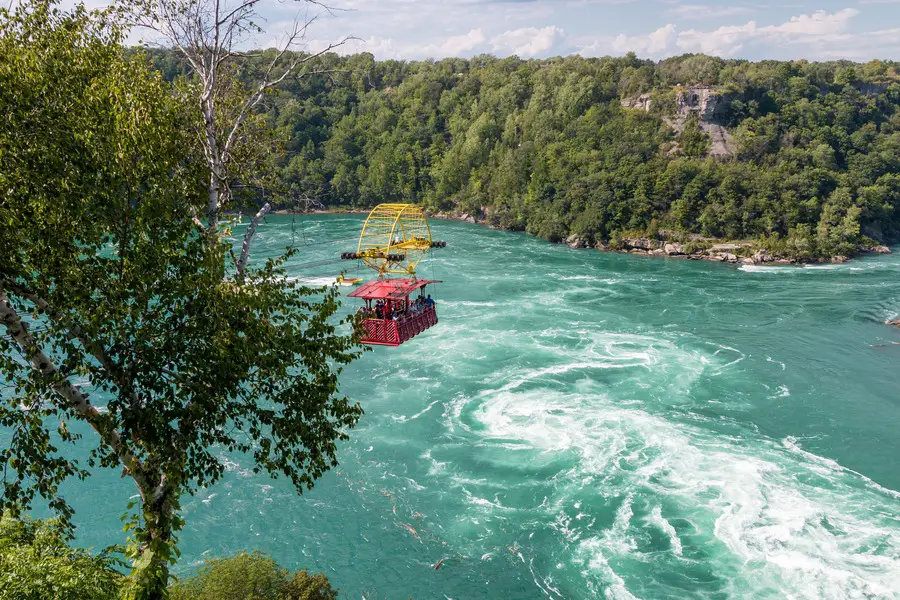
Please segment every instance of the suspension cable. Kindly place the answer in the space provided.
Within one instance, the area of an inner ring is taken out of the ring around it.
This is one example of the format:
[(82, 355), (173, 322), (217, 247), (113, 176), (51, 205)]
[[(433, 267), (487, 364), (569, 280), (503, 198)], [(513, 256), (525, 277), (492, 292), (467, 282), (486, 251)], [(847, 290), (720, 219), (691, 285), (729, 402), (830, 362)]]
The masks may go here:
[(340, 241), (355, 240), (359, 239), (359, 234), (348, 237), (331, 239), (317, 242), (312, 242), (298, 245), (295, 247), (300, 248), (310, 247), (338, 242)]
[(296, 264), (297, 265), (286, 264), (285, 267), (293, 270), (302, 269), (307, 269), (334, 264), (342, 263), (342, 259), (325, 259), (318, 261), (314, 261), (306, 263)]

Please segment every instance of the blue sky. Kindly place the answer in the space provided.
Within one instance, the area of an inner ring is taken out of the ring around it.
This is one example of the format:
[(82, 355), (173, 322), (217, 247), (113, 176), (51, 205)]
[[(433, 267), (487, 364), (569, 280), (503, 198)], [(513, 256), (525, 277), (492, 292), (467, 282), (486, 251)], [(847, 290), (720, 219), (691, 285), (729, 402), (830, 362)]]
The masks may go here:
[[(501, 57), (515, 55), (525, 58), (578, 54), (589, 57), (622, 55), (632, 50), (641, 58), (657, 59), (689, 53), (703, 53), (722, 57), (747, 59), (870, 60), (874, 58), (900, 61), (900, 0), (727, 0), (718, 3), (707, 0), (315, 0), (336, 9), (329, 14), (304, 0), (260, 0), (258, 7), (265, 33), (242, 44), (257, 47), (276, 46), (297, 19), (318, 17), (307, 33), (306, 49), (317, 50), (348, 36), (356, 37), (337, 50), (342, 53), (371, 52), (378, 59), (438, 59), (452, 56), (469, 57), (486, 52)], [(61, 0), (65, 7), (83, 1), (91, 7), (104, 6), (111, 0)], [(148, 37), (145, 31), (128, 37), (133, 44)], [(218, 0), (228, 8), (240, 0)]]
[[(359, 39), (345, 45), (342, 52), (369, 51), (379, 58), (417, 59), (490, 53), (498, 56), (543, 57), (576, 53), (586, 56), (621, 55), (633, 49), (639, 56), (656, 59), (691, 52), (757, 60), (767, 58), (825, 60), (841, 58), (864, 60), (875, 58), (900, 60), (900, 0), (800, 0), (716, 3), (693, 0), (329, 0), (329, 4), (342, 10), (324, 16), (309, 30), (310, 49), (351, 34)], [(267, 21), (267, 36), (261, 43), (272, 42), (298, 12), (298, 2), (264, 0), (259, 9)]]

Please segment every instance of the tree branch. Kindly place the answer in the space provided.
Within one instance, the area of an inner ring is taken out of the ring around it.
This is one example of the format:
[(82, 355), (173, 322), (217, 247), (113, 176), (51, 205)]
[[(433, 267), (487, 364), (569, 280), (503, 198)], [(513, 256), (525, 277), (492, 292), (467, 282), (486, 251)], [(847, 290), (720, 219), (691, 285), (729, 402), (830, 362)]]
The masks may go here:
[(205, 226), (200, 219), (195, 208), (191, 207), (190, 211), (192, 220), (201, 230), (205, 230)]
[(102, 346), (91, 339), (81, 327), (71, 322), (62, 314), (53, 310), (49, 303), (27, 289), (17, 285), (7, 283), (6, 286), (14, 295), (19, 296), (33, 303), (37, 308), (64, 328), (66, 337), (72, 341), (78, 341), (86, 351), (94, 357), (106, 371), (118, 379), (115, 373), (118, 369), (108, 358)]
[[(53, 309), (50, 304), (31, 291), (16, 284), (7, 283), (6, 287), (15, 295), (23, 298), (31, 302), (42, 312), (62, 328), (65, 336), (71, 341), (77, 341), (91, 356), (95, 358), (111, 379), (115, 381), (118, 387), (123, 391), (130, 390), (131, 386), (128, 374), (108, 357), (102, 345), (90, 337), (78, 324), (73, 322), (63, 314)], [(129, 394), (134, 405), (138, 404), (138, 396), (132, 389)]]
[[(210, 172), (206, 184), (206, 226), (202, 225), (196, 214), (191, 215), (194, 223), (211, 233), (216, 232), (221, 211), (227, 207), (232, 198), (229, 183), (234, 179), (231, 164), (236, 146), (241, 143), (242, 131), (267, 92), (297, 72), (300, 67), (343, 45), (352, 38), (348, 37), (338, 42), (329, 44), (318, 52), (303, 54), (299, 52), (308, 30), (319, 18), (314, 15), (295, 19), (292, 30), (263, 70), (260, 80), (235, 107), (235, 113), (230, 113), (219, 105), (220, 96), (229, 83), (220, 71), (225, 62), (236, 55), (234, 48), (249, 33), (262, 31), (256, 23), (259, 0), (237, 0), (232, 6), (221, 0), (149, 0), (143, 11), (136, 16), (136, 24), (158, 32), (170, 40), (190, 64), (200, 83), (197, 98), (203, 117), (203, 125), (200, 134), (203, 151)], [(242, 277), (248, 261), (252, 238), (260, 218), (258, 214), (244, 238), (240, 258), (235, 261), (238, 277)], [(336, 10), (321, 0), (301, 0), (301, 4), (318, 7), (332, 15)], [(262, 217), (272, 208), (264, 208)]]
[(119, 433), (99, 410), (91, 404), (86, 395), (66, 378), (38, 345), (19, 315), (12, 305), (4, 288), (0, 286), (0, 320), (34, 370), (49, 380), (52, 390), (64, 400), (68, 407), (78, 413), (98, 434), (103, 442), (111, 448), (129, 474), (141, 488), (146, 486), (146, 479), (143, 472), (143, 466), (139, 459), (126, 450)]
[(253, 218), (244, 237), (240, 257), (237, 264), (237, 277), (239, 280), (243, 278), (244, 272), (249, 258), (252, 239), (259, 224), (264, 217), (271, 211), (272, 207), (271, 203), (267, 202)]

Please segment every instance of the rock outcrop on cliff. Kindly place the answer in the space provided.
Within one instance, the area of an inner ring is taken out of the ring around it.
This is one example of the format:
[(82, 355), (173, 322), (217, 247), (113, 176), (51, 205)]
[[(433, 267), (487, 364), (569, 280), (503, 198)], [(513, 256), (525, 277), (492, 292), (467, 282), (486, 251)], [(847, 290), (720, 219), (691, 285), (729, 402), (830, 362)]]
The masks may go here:
[(700, 128), (710, 138), (710, 146), (709, 155), (720, 159), (729, 158), (734, 155), (734, 149), (733, 136), (719, 122), (726, 106), (721, 93), (717, 90), (709, 86), (699, 85), (676, 90), (676, 105), (677, 111), (674, 119), (667, 119), (667, 123), (680, 133), (683, 129), (688, 118), (695, 113), (698, 117)]
[[(727, 108), (727, 103), (720, 91), (711, 86), (697, 85), (683, 88), (678, 86), (675, 90), (676, 114), (663, 120), (677, 133), (682, 132), (689, 117), (695, 113), (698, 117), (700, 128), (710, 139), (709, 155), (720, 159), (731, 158), (734, 154), (734, 138), (720, 122)], [(641, 95), (622, 99), (621, 104), (625, 108), (649, 111), (652, 105), (652, 98), (650, 94)]]

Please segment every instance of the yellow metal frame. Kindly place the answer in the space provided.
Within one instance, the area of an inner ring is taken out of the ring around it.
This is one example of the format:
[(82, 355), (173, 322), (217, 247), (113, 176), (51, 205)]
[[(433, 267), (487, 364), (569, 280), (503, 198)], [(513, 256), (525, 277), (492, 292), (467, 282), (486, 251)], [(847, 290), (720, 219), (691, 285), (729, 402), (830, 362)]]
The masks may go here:
[[(424, 212), (417, 206), (410, 204), (388, 204), (379, 204), (369, 213), (360, 236), (357, 253), (370, 267), (377, 271), (380, 277), (387, 274), (415, 275), (415, 268), (431, 247), (432, 241), (430, 229)], [(392, 261), (388, 259), (388, 255), (403, 256), (401, 261)]]

